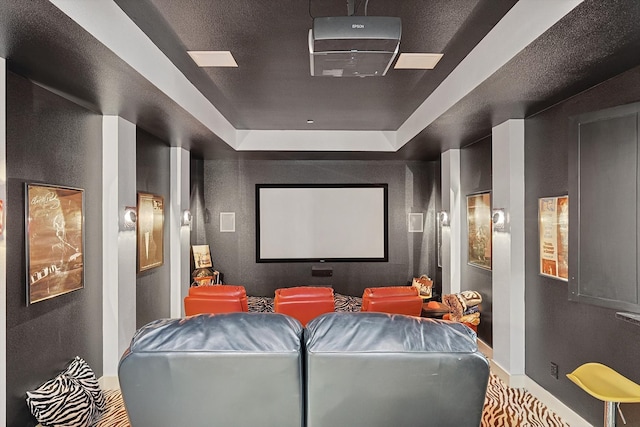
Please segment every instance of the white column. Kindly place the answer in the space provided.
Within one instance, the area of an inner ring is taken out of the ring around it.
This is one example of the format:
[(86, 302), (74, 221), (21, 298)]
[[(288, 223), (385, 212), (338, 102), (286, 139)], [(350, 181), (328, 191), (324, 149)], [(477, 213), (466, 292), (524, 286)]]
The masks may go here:
[(460, 179), (460, 150), (452, 149), (441, 154), (441, 185), (442, 209), (448, 213), (449, 219), (449, 226), (444, 226), (442, 230), (442, 293), (444, 294), (460, 292), (461, 272), (461, 250), (462, 244), (461, 240), (462, 214)]
[(506, 121), (492, 129), (492, 203), (494, 209), (505, 208), (506, 223), (505, 231), (493, 231), (493, 263), (492, 284), (493, 306), (493, 361), (507, 374), (510, 385), (517, 387), (521, 386), (525, 378), (525, 312), (524, 289), (525, 253), (524, 182), (524, 119)]
[(2, 225), (2, 231), (0, 235), (0, 423), (6, 422), (6, 356), (7, 352), (6, 343), (6, 332), (7, 328), (6, 319), (7, 314), (6, 301), (6, 237), (8, 233), (6, 229), (7, 195), (7, 183), (6, 166), (7, 162), (6, 153), (6, 63), (5, 58), (0, 58), (0, 203), (2, 203), (0, 210), (0, 222)]
[(169, 216), (170, 250), (171, 281), (170, 290), (170, 313), (173, 318), (183, 317), (183, 299), (187, 294), (190, 281), (190, 226), (182, 226), (182, 219), (183, 211), (190, 208), (190, 156), (188, 151), (178, 147), (171, 147), (170, 162), (170, 212)]
[(136, 328), (136, 229), (125, 230), (123, 226), (123, 216), (125, 206), (135, 207), (137, 202), (136, 187), (136, 125), (116, 116), (103, 116), (103, 376), (107, 379), (116, 377), (118, 361), (128, 346)]

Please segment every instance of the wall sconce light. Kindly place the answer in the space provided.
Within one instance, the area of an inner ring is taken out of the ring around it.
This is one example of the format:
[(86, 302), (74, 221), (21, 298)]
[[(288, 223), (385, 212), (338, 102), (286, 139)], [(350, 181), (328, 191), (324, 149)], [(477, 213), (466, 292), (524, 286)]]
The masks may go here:
[(135, 229), (137, 221), (137, 211), (136, 207), (126, 206), (125, 205), (123, 215), (123, 225), (125, 230), (130, 230)]
[(187, 209), (183, 211), (182, 216), (181, 222), (182, 226), (189, 226), (191, 225), (192, 217), (191, 211)]
[(505, 231), (506, 219), (505, 210), (502, 208), (497, 208), (492, 210), (492, 217), (493, 227), (494, 231)]
[(449, 217), (448, 212), (443, 210), (439, 214), (440, 224), (443, 226), (448, 226), (450, 225), (449, 221)]

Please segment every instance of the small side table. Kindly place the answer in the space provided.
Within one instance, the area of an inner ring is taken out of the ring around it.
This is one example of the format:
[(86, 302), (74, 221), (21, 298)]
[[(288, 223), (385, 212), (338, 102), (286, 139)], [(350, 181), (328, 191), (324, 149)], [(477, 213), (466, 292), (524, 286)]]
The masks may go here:
[(449, 308), (447, 305), (437, 301), (432, 300), (430, 301), (425, 300), (422, 307), (421, 317), (432, 318), (443, 318), (441, 317), (449, 312)]

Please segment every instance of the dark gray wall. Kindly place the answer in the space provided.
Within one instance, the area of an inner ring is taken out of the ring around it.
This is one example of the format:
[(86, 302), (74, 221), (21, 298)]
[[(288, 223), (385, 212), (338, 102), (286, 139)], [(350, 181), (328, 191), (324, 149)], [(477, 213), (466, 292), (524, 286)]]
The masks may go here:
[(137, 141), (136, 158), (137, 191), (163, 196), (165, 203), (164, 233), (163, 244), (164, 262), (162, 266), (138, 273), (137, 278), (136, 301), (136, 327), (140, 328), (149, 322), (157, 319), (170, 317), (170, 267), (169, 262), (168, 205), (170, 198), (170, 148), (160, 140), (139, 129), (136, 134)]
[[(210, 215), (205, 212), (204, 190), (205, 186), (204, 181), (204, 160), (192, 157), (190, 161), (190, 209), (192, 216), (190, 239), (192, 245), (199, 245), (206, 244), (206, 239), (205, 220), (210, 223)], [(191, 257), (191, 272), (194, 268), (193, 257)]]
[(461, 290), (474, 290), (480, 292), (483, 298), (481, 306), (481, 319), (478, 329), (478, 336), (491, 347), (492, 343), (492, 272), (472, 265), (468, 264), (468, 235), (466, 209), (466, 196), (476, 193), (491, 191), (492, 187), (492, 139), (488, 137), (462, 149), (460, 153), (460, 178), (461, 192), (463, 199), (464, 212), (462, 220), (461, 240), (463, 245), (461, 264)]
[[(569, 301), (567, 283), (539, 275), (537, 207), (538, 198), (568, 194), (568, 170), (569, 120), (571, 116), (640, 100), (640, 68), (636, 68), (527, 120), (525, 125), (526, 233), (526, 294), (526, 374), (537, 382), (594, 425), (601, 425), (603, 408), (600, 402), (590, 397), (567, 379), (564, 375), (587, 361), (598, 361), (615, 369), (636, 382), (640, 382), (640, 327), (615, 318), (615, 310)], [(630, 425), (640, 426), (640, 405), (621, 405)], [(555, 379), (550, 374), (550, 361), (559, 365), (559, 378)], [(616, 183), (611, 184), (611, 191), (616, 191)], [(574, 232), (570, 223), (570, 234)], [(570, 252), (576, 249), (570, 246)]]
[[(64, 369), (67, 363), (77, 355), (83, 357), (95, 371), (98, 377), (102, 375), (102, 166), (102, 117), (47, 91), (12, 73), (7, 74), (7, 148), (8, 208), (6, 216), (7, 262), (7, 426), (32, 426), (36, 424), (25, 403), (25, 392), (38, 386)], [(85, 205), (84, 289), (26, 306), (24, 199), (24, 182), (47, 183), (84, 189)]]
[[(270, 161), (247, 160), (243, 161), (204, 161), (204, 208), (210, 212), (210, 222), (205, 224), (206, 242), (210, 245), (214, 267), (224, 274), (225, 283), (245, 285), (249, 295), (273, 296), (276, 288), (306, 285), (331, 285), (337, 293), (360, 296), (367, 286), (405, 285), (413, 276), (423, 273), (436, 277), (435, 229), (436, 191), (440, 186), (435, 163), (420, 162), (358, 161)], [(335, 263), (322, 264), (333, 268), (333, 278), (311, 277), (312, 263), (255, 263), (255, 185), (258, 183), (387, 183), (389, 187), (389, 262)], [(407, 216), (408, 212), (424, 212), (426, 228), (425, 233), (407, 233)], [(236, 233), (219, 233), (219, 212), (236, 212)]]

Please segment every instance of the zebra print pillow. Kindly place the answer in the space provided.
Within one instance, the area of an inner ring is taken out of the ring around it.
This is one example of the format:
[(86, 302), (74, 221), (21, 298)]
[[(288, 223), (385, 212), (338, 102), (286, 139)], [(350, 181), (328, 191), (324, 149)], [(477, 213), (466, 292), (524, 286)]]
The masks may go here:
[(93, 409), (93, 403), (90, 393), (83, 388), (78, 381), (63, 375), (59, 375), (44, 383), (37, 390), (27, 392), (27, 403), (31, 412), (43, 427), (88, 427), (92, 425)]
[(32, 413), (43, 427), (51, 426), (62, 427), (79, 427), (90, 426), (97, 422), (105, 408), (106, 402), (95, 375), (87, 363), (81, 357), (76, 357), (63, 372), (51, 380), (46, 382), (36, 390), (27, 393), (27, 403)]
[(77, 355), (67, 368), (62, 374), (74, 379), (87, 391), (89, 392), (96, 407), (98, 416), (105, 410), (105, 399), (94, 372), (84, 360)]

